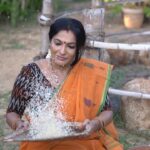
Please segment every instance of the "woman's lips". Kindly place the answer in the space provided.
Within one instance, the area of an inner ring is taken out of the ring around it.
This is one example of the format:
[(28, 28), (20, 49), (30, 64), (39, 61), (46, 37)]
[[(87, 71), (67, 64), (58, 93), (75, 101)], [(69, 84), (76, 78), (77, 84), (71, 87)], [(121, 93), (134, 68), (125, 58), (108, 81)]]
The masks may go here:
[(66, 59), (65, 57), (60, 56), (56, 56), (57, 59), (63, 61), (67, 60)]

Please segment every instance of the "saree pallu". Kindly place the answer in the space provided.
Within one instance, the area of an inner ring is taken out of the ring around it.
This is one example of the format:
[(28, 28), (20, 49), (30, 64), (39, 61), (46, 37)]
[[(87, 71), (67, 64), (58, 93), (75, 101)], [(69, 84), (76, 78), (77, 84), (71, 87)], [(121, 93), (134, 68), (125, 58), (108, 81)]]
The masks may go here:
[[(109, 85), (112, 66), (108, 64), (96, 60), (88, 59), (83, 58), (73, 68), (70, 72), (58, 94), (63, 100), (64, 105), (61, 111), (62, 111), (68, 121), (82, 122), (86, 119), (92, 119), (99, 115), (105, 103), (108, 87)], [(118, 141), (118, 135), (113, 123), (112, 122), (106, 126), (106, 127), (86, 138), (82, 139), (71, 140), (59, 141), (26, 142), (21, 143), (20, 150), (107, 150), (121, 150), (123, 149), (122, 145)]]

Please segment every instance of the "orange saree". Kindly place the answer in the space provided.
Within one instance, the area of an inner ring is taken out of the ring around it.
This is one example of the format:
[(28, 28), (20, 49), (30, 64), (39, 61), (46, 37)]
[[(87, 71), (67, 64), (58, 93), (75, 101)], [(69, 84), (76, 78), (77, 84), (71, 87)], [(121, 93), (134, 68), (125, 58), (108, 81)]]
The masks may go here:
[[(108, 86), (110, 80), (111, 66), (105, 63), (90, 59), (86, 59), (84, 58), (79, 61), (74, 67), (69, 74), (58, 95), (63, 98), (63, 104), (65, 104), (62, 110), (68, 121), (82, 122), (86, 119), (92, 119), (96, 117), (100, 113), (103, 108), (105, 101), (107, 93)], [(30, 142), (25, 142), (21, 143), (20, 150), (80, 150), (118, 150), (123, 150), (122, 145), (118, 141), (118, 136), (115, 128), (112, 121), (108, 126), (89, 137), (82, 139), (70, 140), (60, 141)]]

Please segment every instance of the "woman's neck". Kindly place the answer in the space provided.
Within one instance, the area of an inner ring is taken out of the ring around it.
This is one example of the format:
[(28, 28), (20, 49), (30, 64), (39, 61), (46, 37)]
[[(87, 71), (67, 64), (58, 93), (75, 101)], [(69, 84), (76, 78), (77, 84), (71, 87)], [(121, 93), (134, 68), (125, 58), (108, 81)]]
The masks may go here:
[(66, 73), (67, 74), (71, 68), (71, 66), (69, 65), (62, 66), (55, 63), (54, 61), (50, 60), (49, 59), (49, 63), (51, 67), (51, 70), (57, 73), (65, 74)]
[(71, 68), (68, 64), (68, 66), (62, 66), (58, 65), (52, 61), (50, 61), (49, 59), (47, 60), (48, 68), (46, 69), (50, 70), (46, 73), (48, 73), (47, 76), (48, 79), (51, 83), (53, 87), (56, 87), (62, 83), (66, 78)]

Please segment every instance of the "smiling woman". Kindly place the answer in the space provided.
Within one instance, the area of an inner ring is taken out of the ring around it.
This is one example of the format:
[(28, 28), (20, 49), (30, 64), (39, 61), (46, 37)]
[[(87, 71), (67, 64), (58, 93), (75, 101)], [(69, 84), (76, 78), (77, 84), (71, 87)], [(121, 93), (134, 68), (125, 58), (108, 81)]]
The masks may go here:
[(74, 58), (76, 50), (76, 39), (74, 35), (71, 31), (67, 31), (63, 30), (64, 31), (61, 31), (55, 35), (51, 41), (50, 47), (51, 51), (51, 56), (53, 60), (52, 61), (56, 62), (54, 63), (60, 66), (64, 66), (69, 65), (73, 62), (72, 61)]
[[(61, 38), (65, 39), (65, 40), (61, 42), (70, 42), (65, 44), (67, 44), (67, 48), (73, 49), (71, 48), (75, 49), (75, 56), (74, 60), (72, 64), (73, 65), (80, 59), (82, 54), (83, 54), (83, 49), (82, 49), (85, 43), (86, 37), (85, 31), (82, 24), (78, 21), (74, 19), (70, 19), (62, 18), (64, 19), (59, 19), (55, 21), (55, 23), (51, 25), (49, 35), (50, 42), (51, 41), (53, 37), (56, 38), (56, 37), (53, 36), (56, 36), (58, 37), (57, 33), (61, 34)], [(64, 35), (67, 34), (68, 34), (68, 36)], [(61, 33), (58, 32), (62, 31), (61, 32)]]
[[(84, 137), (81, 136), (80, 139), (70, 139), (59, 141), (22, 142), (19, 150), (71, 150), (113, 150), (123, 150), (122, 146), (118, 141), (118, 135), (112, 121), (112, 113), (110, 101), (107, 95), (107, 92), (109, 84), (111, 70), (112, 66), (92, 59), (80, 58), (83, 52), (83, 48), (85, 44), (86, 36), (85, 31), (82, 24), (77, 20), (69, 18), (62, 18), (57, 20), (51, 25), (49, 34), (51, 54), (51, 59), (43, 59), (27, 65), (23, 67), (15, 82), (7, 112), (6, 117), (7, 122), (12, 129), (17, 130), (26, 130), (30, 131), (32, 129), (41, 133), (42, 131), (42, 139), (44, 135), (48, 136), (47, 132), (54, 133), (60, 133), (58, 132), (51, 132), (50, 127), (58, 127), (62, 134), (68, 133), (70, 128), (72, 128), (79, 133), (84, 133)], [(68, 123), (68, 128), (63, 128), (64, 123)], [(22, 120), (22, 116), (25, 116), (26, 121)], [(35, 141), (37, 137), (32, 134)], [(77, 125), (79, 122), (80, 126)], [(53, 118), (55, 122), (52, 121)]]

